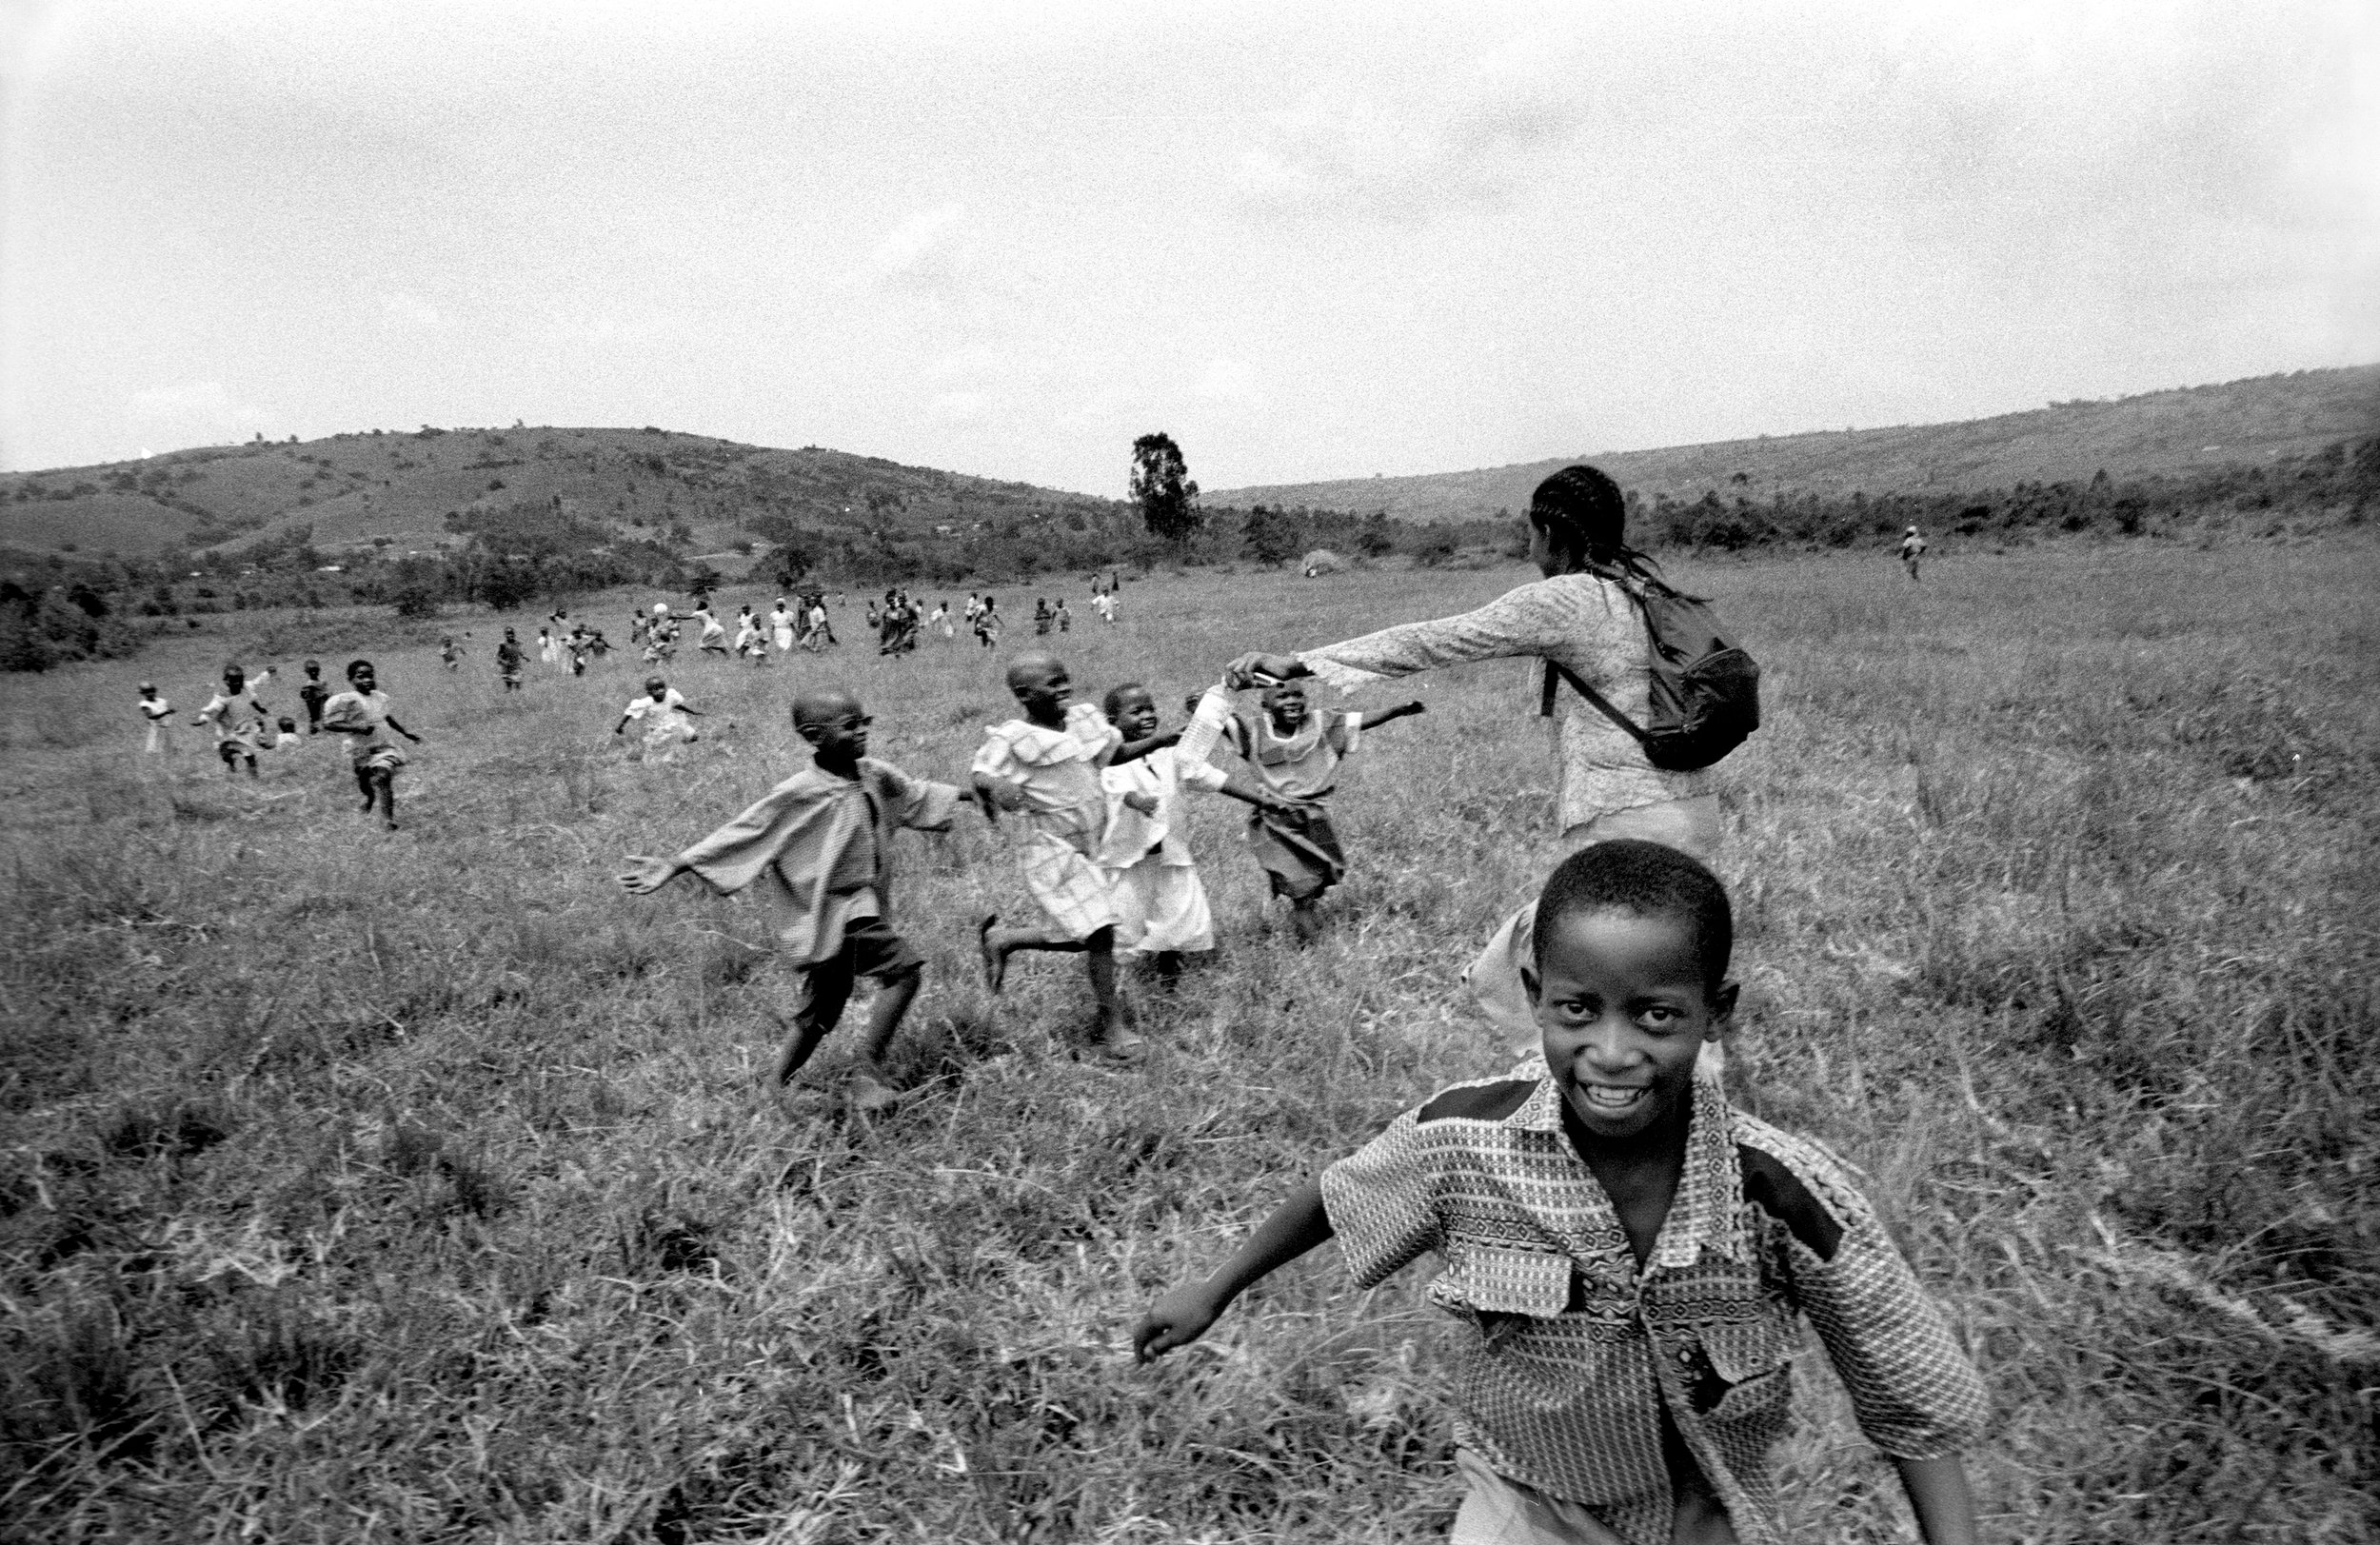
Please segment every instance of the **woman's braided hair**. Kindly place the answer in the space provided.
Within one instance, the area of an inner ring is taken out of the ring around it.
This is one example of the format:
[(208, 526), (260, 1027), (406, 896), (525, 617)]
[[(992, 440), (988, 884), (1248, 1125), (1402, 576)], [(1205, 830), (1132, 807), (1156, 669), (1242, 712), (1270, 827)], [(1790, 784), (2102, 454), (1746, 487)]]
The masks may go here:
[(1602, 565), (1628, 565), (1639, 556), (1625, 544), (1626, 506), (1623, 492), (1610, 477), (1592, 465), (1578, 465), (1562, 468), (1542, 481), (1534, 491), (1528, 519), (1546, 533), (1553, 548)]

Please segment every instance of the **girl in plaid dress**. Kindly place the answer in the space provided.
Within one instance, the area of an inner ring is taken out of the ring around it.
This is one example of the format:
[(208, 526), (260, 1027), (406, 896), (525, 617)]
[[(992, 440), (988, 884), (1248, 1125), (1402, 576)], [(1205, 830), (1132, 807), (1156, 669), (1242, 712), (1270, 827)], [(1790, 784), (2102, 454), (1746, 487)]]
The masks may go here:
[[(1100, 775), (1122, 744), (1122, 738), (1093, 704), (1072, 701), (1070, 678), (1062, 663), (1039, 651), (1017, 657), (1006, 672), (1008, 686), (1025, 710), (1024, 717), (990, 727), (971, 767), (980, 808), (996, 825), (1002, 810), (1021, 812), (1030, 836), (1021, 858), (1026, 886), (1046, 916), (1047, 928), (999, 928), (997, 914), (986, 914), (978, 926), (986, 986), (995, 994), (1002, 990), (1008, 956), (1019, 950), (1083, 954), (1096, 1005), (1088, 1045), (1104, 1056), (1130, 1057), (1140, 1047), (1140, 1038), (1122, 1025), (1116, 985), (1114, 955), (1119, 916), (1106, 877), (1094, 862), (1105, 830), (1107, 805)], [(1130, 795), (1135, 809), (1153, 815), (1157, 802), (1151, 796)]]

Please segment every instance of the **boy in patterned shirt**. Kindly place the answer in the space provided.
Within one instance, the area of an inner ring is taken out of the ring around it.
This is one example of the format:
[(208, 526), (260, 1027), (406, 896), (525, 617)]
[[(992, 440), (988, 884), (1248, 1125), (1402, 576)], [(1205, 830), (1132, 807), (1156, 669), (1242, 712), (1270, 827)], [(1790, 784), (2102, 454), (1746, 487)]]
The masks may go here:
[(1198, 1337), (1243, 1289), (1328, 1238), (1339, 1238), (1358, 1286), (1371, 1287), (1427, 1251), (1445, 1262), (1427, 1297), (1471, 1327), (1453, 1367), (1459, 1470), (1469, 1486), (1450, 1537), (1456, 1541), (1589, 1541), (1600, 1545), (1781, 1545), (1769, 1456), (1790, 1422), (1791, 1357), (1805, 1315), (1846, 1389), (1864, 1435), (1894, 1463), (1931, 1545), (1964, 1545), (1974, 1538), (1973, 1509), (1959, 1454), (1978, 1436), (1985, 1407), (1979, 1377), (1875, 1215), (1831, 1153), (1729, 1107), (1716, 1079), (1696, 1075), (1696, 1048), (1725, 1027), (1738, 992), (1726, 976), (1733, 923), (1724, 889), (1696, 860), (1651, 842), (1616, 840), (1584, 848), (1560, 864), (1543, 891), (1526, 987), (1541, 1033), (1543, 1062), (1444, 1090), (1295, 1193), (1212, 1278), (1160, 1297), (1133, 1333), (1143, 1361)]

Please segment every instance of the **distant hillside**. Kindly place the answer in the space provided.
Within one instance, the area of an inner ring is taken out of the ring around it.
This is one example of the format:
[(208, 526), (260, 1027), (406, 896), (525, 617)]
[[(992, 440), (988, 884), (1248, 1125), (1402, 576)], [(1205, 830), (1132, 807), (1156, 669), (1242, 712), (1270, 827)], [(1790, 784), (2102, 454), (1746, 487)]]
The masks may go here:
[(2277, 375), (2111, 400), (2057, 403), (2042, 409), (1954, 424), (1820, 432), (1638, 451), (1594, 453), (1462, 472), (1254, 486), (1206, 492), (1209, 504), (1386, 511), (1391, 518), (1411, 521), (1468, 520), (1525, 508), (1534, 485), (1561, 465), (1590, 460), (1644, 498), (1696, 499), (1705, 492), (1840, 496), (1854, 492), (1951, 494), (2041, 481), (2087, 481), (2102, 468), (2116, 480), (2176, 475), (2226, 464), (2252, 464), (2311, 454), (2333, 443), (2380, 433), (2380, 365)]
[(916, 537), (983, 523), (1113, 514), (1116, 503), (820, 448), (775, 449), (659, 429), (514, 427), (344, 434), (311, 442), (264, 443), (180, 451), (130, 463), (0, 476), (0, 547), (149, 557), (176, 549), (247, 545), (310, 527), (313, 547), (329, 556), (363, 547), (424, 552), (458, 548), (490, 517), (525, 508), (551, 513), (557, 525), (610, 531), (623, 540), (658, 540), (687, 552), (726, 551), (740, 542), (783, 540), (800, 531)]

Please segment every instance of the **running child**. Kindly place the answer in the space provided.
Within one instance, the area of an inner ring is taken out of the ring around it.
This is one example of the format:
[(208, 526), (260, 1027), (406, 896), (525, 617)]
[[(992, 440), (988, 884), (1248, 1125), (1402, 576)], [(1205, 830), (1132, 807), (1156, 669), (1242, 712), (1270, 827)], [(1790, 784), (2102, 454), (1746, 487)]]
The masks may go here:
[(224, 668), (223, 686), (196, 715), (196, 723), (211, 725), (216, 738), (216, 749), (228, 776), (235, 776), (242, 762), (252, 780), (258, 777), (257, 753), (270, 723), (268, 712), (257, 693), (271, 675), (269, 668), (259, 674), (251, 683), (243, 667), (233, 664)]
[(776, 652), (781, 655), (790, 654), (795, 646), (798, 628), (785, 598), (781, 597), (776, 600), (768, 620), (769, 630)]
[(496, 658), (504, 689), (507, 692), (520, 691), (525, 657), (525, 653), (512, 628), (507, 627), (496, 651)]
[(1805, 1317), (1847, 1392), (1864, 1436), (1894, 1461), (1924, 1538), (1934, 1545), (1970, 1545), (1976, 1526), (1960, 1453), (1980, 1437), (1986, 1397), (1976, 1372), (1845, 1166), (1823, 1149), (1731, 1107), (1717, 1078), (1696, 1074), (1697, 1048), (1728, 1026), (1738, 986), (1727, 978), (1733, 917), (1721, 883), (1695, 859), (1648, 842), (1591, 844), (1564, 861), (1543, 890), (1525, 983), (1543, 1054), (1506, 1077), (1448, 1087), (1297, 1189), (1213, 1276), (1158, 1297), (1132, 1333), (1143, 1362), (1199, 1337), (1245, 1288), (1335, 1237), (1357, 1286), (1369, 1289), (1428, 1251), (1446, 1263), (1427, 1297), (1463, 1322), (1451, 1352), (1458, 1472), (1468, 1485), (1450, 1539), (1781, 1545), (1772, 1457), (1791, 1420), (1792, 1358)]
[(1914, 582), (1919, 580), (1919, 568), (1928, 545), (1915, 525), (1909, 525), (1898, 546), (1898, 554), (1910, 578)]
[(1223, 737), (1269, 789), (1292, 803), (1287, 809), (1260, 808), (1252, 813), (1245, 840), (1270, 879), (1272, 893), (1290, 901), (1293, 928), (1299, 945), (1311, 943), (1320, 930), (1318, 904), (1325, 892), (1344, 878), (1347, 861), (1324, 802), (1334, 793), (1339, 763), (1357, 750), (1362, 733), (1399, 718), (1427, 711), (1418, 701), (1367, 714), (1341, 711), (1319, 717), (1310, 714), (1302, 682), (1278, 682), (1263, 690), (1260, 714), (1252, 722), (1235, 716), (1224, 727)]
[(450, 673), (457, 672), (465, 651), (455, 642), (452, 636), (441, 636), (439, 655), (442, 662)]
[[(1030, 836), (1021, 858), (1026, 887), (1046, 916), (1047, 927), (999, 929), (997, 914), (986, 914), (978, 926), (986, 986), (994, 995), (1002, 990), (1009, 955), (1019, 950), (1082, 954), (1096, 1003), (1087, 1047), (1105, 1056), (1129, 1057), (1142, 1045), (1140, 1038), (1121, 1024), (1114, 964), (1119, 913), (1105, 877), (1093, 861), (1105, 832), (1107, 804), (1100, 775), (1123, 744), (1123, 738), (1092, 704), (1074, 701), (1069, 674), (1058, 659), (1038, 651), (1021, 655), (1007, 667), (1006, 682), (1024, 716), (989, 728), (970, 769), (979, 807), (995, 826), (1002, 810), (1021, 811)], [(1154, 810), (1155, 801), (1134, 795), (1136, 801)]]
[(378, 805), (387, 830), (398, 830), (393, 780), (407, 759), (387, 737), (391, 730), (419, 745), (423, 739), (401, 724), (389, 710), (387, 693), (378, 689), (373, 663), (361, 659), (351, 662), (345, 672), (349, 688), (330, 698), (324, 711), (324, 726), (328, 732), (347, 737), (352, 773), (363, 799), (361, 813), (369, 816)]
[(697, 603), (693, 615), (701, 628), (697, 653), (705, 654), (715, 653), (724, 658), (729, 655), (728, 636), (724, 626), (712, 611), (707, 597)]
[(674, 761), (677, 744), (698, 742), (700, 734), (688, 719), (702, 716), (699, 710), (693, 710), (676, 689), (668, 687), (661, 676), (647, 678), (643, 696), (628, 703), (613, 734), (622, 735), (631, 722), (644, 725), (643, 747), (647, 759), (657, 751), (663, 753), (663, 761)]
[(309, 736), (320, 732), (326, 704), (332, 694), (321, 678), (321, 664), (317, 660), (307, 659), (303, 664), (305, 679), (299, 685), (299, 696), (307, 715), (307, 732)]
[(139, 688), (140, 698), (139, 706), (147, 725), (144, 754), (169, 754), (172, 750), (170, 720), (175, 711), (169, 703), (161, 696), (153, 683), (142, 683)]
[(996, 598), (986, 593), (974, 621), (974, 630), (982, 648), (989, 649), (996, 646), (1003, 629), (1003, 622), (997, 610)]
[(1035, 636), (1046, 636), (1050, 631), (1055, 616), (1045, 597), (1037, 597), (1036, 606), (1033, 616)]
[(763, 664), (766, 663), (767, 647), (762, 629), (749, 604), (745, 604), (740, 609), (733, 649), (738, 658)]
[(1054, 604), (1054, 616), (1058, 631), (1061, 634), (1069, 633), (1071, 629), (1071, 614), (1065, 601), (1061, 596)]
[(1112, 687), (1101, 702), (1105, 716), (1126, 743), (1152, 746), (1147, 754), (1129, 761), (1114, 760), (1100, 773), (1108, 802), (1106, 829), (1094, 859), (1107, 882), (1119, 920), (1117, 936), (1120, 952), (1147, 957), (1163, 979), (1178, 974), (1182, 954), (1213, 951), (1216, 942), (1207, 897), (1189, 848), (1181, 797), (1183, 789), (1225, 795), (1260, 808), (1292, 809), (1295, 804), (1238, 769), (1228, 774), (1200, 759), (1179, 755), (1170, 736), (1160, 735), (1159, 711), (1152, 695), (1141, 683), (1129, 682)]
[(921, 985), (923, 960), (895, 929), (889, 918), (888, 841), (891, 829), (946, 830), (958, 802), (973, 796), (951, 785), (912, 778), (891, 764), (866, 757), (870, 720), (848, 692), (826, 689), (804, 692), (792, 704), (793, 724), (812, 748), (812, 765), (778, 785), (759, 802), (673, 859), (630, 857), (636, 867), (617, 877), (630, 894), (651, 894), (682, 873), (694, 873), (719, 894), (734, 894), (763, 878), (783, 921), (778, 941), (802, 977), (799, 1002), (773, 1072), (778, 1085), (789, 1083), (840, 1020), (857, 977), (873, 977), (880, 984), (846, 1095), (853, 1107), (871, 1113), (891, 1107), (900, 1098), (884, 1078), (881, 1060)]

